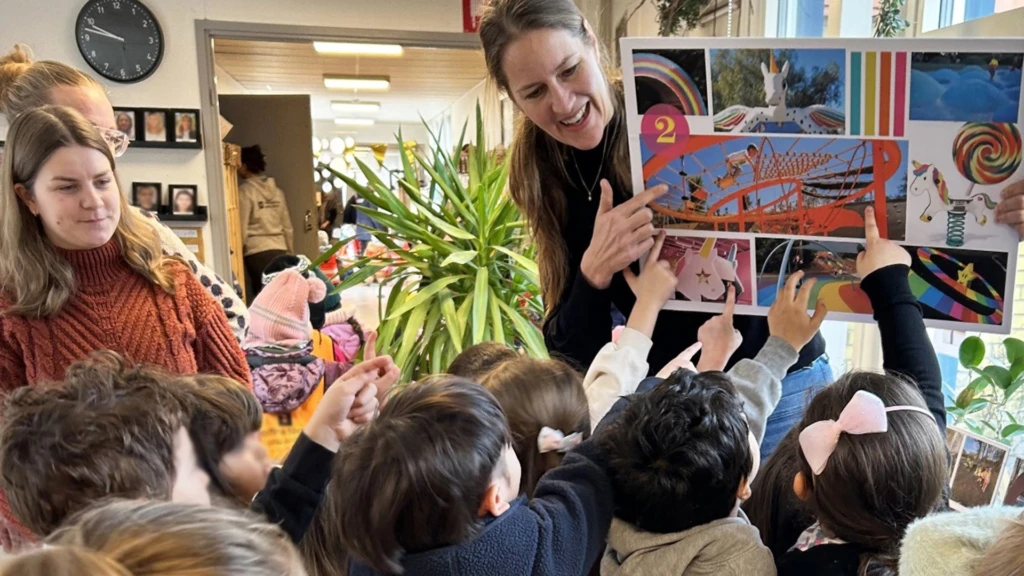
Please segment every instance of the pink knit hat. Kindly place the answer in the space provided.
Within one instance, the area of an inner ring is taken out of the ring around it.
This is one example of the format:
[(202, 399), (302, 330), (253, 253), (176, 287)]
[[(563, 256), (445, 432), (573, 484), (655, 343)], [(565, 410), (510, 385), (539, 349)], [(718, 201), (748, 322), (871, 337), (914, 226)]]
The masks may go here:
[(312, 338), (313, 331), (308, 304), (322, 301), (326, 294), (326, 286), (318, 277), (306, 278), (296, 270), (286, 269), (277, 275), (257, 296), (249, 309), (251, 318), (245, 346), (269, 344), (273, 343), (283, 346), (294, 346), (304, 344)]

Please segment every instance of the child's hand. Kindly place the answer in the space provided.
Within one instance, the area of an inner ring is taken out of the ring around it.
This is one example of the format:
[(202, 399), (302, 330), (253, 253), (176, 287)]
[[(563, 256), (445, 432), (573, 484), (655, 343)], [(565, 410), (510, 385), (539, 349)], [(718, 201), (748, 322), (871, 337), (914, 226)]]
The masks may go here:
[(637, 300), (629, 319), (627, 326), (648, 336), (652, 334), (658, 315), (665, 304), (674, 294), (678, 280), (669, 262), (659, 260), (666, 236), (664, 230), (658, 234), (639, 277), (628, 267), (622, 272)]
[[(400, 370), (392, 364), (393, 374), (387, 375), (384, 370), (380, 371), (378, 381), (376, 382), (377, 390), (376, 398), (381, 406), (383, 405), (390, 392), (392, 387), (397, 383), (400, 377)], [(378, 337), (377, 331), (371, 331), (366, 334), (363, 357), (364, 363), (373, 360), (377, 357), (376, 348)]]
[(862, 279), (877, 270), (892, 265), (901, 264), (911, 266), (911, 256), (905, 249), (890, 240), (881, 238), (878, 231), (873, 208), (867, 207), (865, 211), (865, 222), (866, 250), (858, 255), (856, 261), (856, 273)]
[(822, 299), (818, 301), (813, 316), (807, 314), (809, 299), (816, 279), (810, 279), (797, 290), (797, 286), (804, 275), (804, 271), (797, 271), (788, 279), (782, 292), (778, 294), (768, 313), (768, 321), (770, 334), (786, 341), (797, 351), (801, 350), (817, 333), (828, 312)]
[(692, 358), (701, 350), (702, 344), (698, 341), (687, 348), (662, 368), (655, 377), (663, 379), (667, 378), (676, 371), (680, 369), (687, 369), (697, 373), (697, 369), (692, 362)]
[(341, 443), (354, 433), (358, 426), (372, 420), (378, 408), (376, 381), (389, 379), (399, 372), (389, 356), (382, 356), (356, 365), (329, 387), (304, 430), (305, 434), (315, 442), (335, 453), (340, 447)]
[(728, 290), (725, 308), (721, 315), (713, 317), (702, 325), (698, 331), (698, 340), (702, 346), (701, 356), (697, 366), (698, 372), (724, 370), (729, 359), (742, 343), (742, 335), (733, 326), (733, 315), (736, 297), (735, 288), (731, 285)]

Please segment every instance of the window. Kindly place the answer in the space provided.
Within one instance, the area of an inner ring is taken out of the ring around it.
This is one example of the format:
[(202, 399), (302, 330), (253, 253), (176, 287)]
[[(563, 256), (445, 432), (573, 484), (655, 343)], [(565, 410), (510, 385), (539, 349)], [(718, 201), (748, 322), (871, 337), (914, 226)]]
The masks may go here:
[(928, 32), (940, 28), (957, 25), (965, 22), (1024, 7), (1024, 0), (923, 0), (924, 4), (921, 27), (921, 32)]

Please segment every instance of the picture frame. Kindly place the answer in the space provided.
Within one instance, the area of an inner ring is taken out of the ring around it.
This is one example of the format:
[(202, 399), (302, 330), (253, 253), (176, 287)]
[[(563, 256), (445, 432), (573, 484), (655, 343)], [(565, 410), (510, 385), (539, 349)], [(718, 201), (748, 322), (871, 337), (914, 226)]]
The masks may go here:
[(1014, 460), (1009, 453), (1009, 447), (992, 440), (963, 429), (947, 426), (947, 445), (951, 448), (958, 448), (956, 453), (951, 453), (952, 468), (950, 482), (950, 507), (959, 510), (990, 505), (999, 497), (1004, 481), (1003, 477), (1007, 464)]
[(163, 198), (163, 188), (162, 183), (152, 182), (132, 182), (132, 205), (139, 208), (155, 214), (161, 213), (164, 205)]
[[(119, 118), (118, 114), (126, 114), (124, 123), (131, 114), (135, 122), (135, 132), (131, 142), (132, 148), (188, 149), (203, 149), (199, 109), (143, 107), (145, 108), (115, 108), (115, 119)], [(180, 123), (182, 130), (178, 130)]]
[(138, 128), (139, 110), (132, 108), (124, 108), (114, 107), (115, 119), (115, 126), (117, 130), (128, 136), (130, 142), (134, 143), (138, 138)]
[(170, 184), (168, 187), (166, 213), (172, 216), (181, 217), (195, 217), (197, 213), (197, 208), (198, 204), (197, 197), (198, 187), (194, 185)]

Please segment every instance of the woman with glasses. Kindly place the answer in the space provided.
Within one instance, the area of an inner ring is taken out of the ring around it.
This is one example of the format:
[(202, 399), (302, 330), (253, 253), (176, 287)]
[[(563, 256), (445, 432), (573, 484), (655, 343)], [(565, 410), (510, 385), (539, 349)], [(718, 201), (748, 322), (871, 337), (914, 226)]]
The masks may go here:
[[(0, 179), (0, 397), (15, 388), (63, 378), (67, 366), (97, 350), (111, 349), (139, 363), (155, 364), (177, 374), (218, 373), (252, 386), (246, 360), (220, 306), (241, 306), (240, 301), (223, 282), (214, 287), (212, 273), (204, 280), (196, 262), (187, 265), (182, 256), (191, 256), (185, 247), (168, 246), (161, 225), (129, 206), (115, 175), (115, 155), (127, 148), (127, 138), (116, 129), (112, 108), (98, 83), (75, 69), (55, 62), (31, 63), (24, 50), (0, 58), (0, 109), (11, 122)], [(4, 496), (0, 491), (0, 542), (8, 551), (34, 539), (12, 516)]]
[[(9, 126), (23, 112), (46, 105), (64, 105), (74, 108), (94, 125), (111, 148), (115, 158), (122, 156), (129, 146), (129, 137), (117, 129), (114, 112), (102, 86), (90, 76), (65, 64), (52, 61), (33, 62), (27, 50), (17, 45), (12, 53), (0, 58), (0, 112), (5, 113)], [(206, 290), (222, 308), (234, 335), (239, 342), (244, 338), (249, 318), (244, 302), (230, 285), (199, 261), (172, 231), (157, 220), (153, 214), (134, 208), (128, 210), (144, 217), (158, 234), (164, 254), (183, 259)]]

